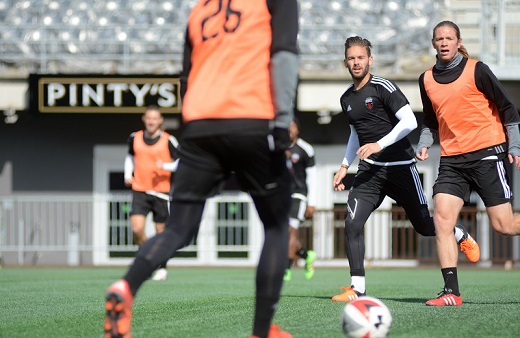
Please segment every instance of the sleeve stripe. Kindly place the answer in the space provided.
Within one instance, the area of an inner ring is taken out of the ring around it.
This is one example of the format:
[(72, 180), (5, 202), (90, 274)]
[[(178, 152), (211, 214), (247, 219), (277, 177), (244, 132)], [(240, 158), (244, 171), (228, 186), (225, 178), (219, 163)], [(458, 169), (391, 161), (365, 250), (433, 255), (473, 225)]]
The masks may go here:
[(396, 88), (392, 82), (386, 79), (380, 77), (374, 76), (373, 75), (371, 82), (371, 83), (378, 84), (382, 86), (386, 89), (391, 93), (397, 90), (396, 89)]

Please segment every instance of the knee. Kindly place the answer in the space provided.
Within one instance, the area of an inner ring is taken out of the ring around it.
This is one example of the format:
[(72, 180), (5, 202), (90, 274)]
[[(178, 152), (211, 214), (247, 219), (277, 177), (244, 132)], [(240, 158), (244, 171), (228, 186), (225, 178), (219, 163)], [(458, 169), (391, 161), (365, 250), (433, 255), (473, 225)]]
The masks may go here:
[(517, 230), (516, 232), (512, 224), (496, 224), (498, 225), (493, 225), (494, 230), (500, 234), (506, 236), (512, 236), (517, 235), (519, 234)]
[(364, 223), (359, 222), (351, 220), (347, 218), (345, 221), (345, 234), (347, 238), (353, 238), (361, 236), (363, 231), (364, 225)]
[(454, 228), (457, 220), (453, 218), (453, 220), (440, 217), (436, 214), (434, 217), (434, 224), (435, 232), (437, 237), (445, 235), (452, 236), (453, 234)]

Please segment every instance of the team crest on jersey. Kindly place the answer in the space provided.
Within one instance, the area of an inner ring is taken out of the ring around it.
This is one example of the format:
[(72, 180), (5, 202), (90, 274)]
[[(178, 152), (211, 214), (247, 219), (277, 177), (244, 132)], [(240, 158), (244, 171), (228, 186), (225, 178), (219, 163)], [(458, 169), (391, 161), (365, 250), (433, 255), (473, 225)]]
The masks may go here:
[(291, 159), (292, 163), (296, 163), (298, 162), (300, 158), (299, 154), (295, 153), (294, 153), (291, 155)]
[(369, 97), (365, 99), (365, 105), (368, 109), (372, 109), (373, 107), (373, 99), (370, 97)]

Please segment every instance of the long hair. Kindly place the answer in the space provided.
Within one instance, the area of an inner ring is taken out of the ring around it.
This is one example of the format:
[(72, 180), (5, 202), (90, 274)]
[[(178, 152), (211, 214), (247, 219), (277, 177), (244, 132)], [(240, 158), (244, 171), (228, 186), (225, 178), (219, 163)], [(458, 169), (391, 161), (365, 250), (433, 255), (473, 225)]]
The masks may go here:
[[(447, 26), (453, 29), (456, 33), (456, 35), (457, 39), (461, 39), (460, 29), (459, 28), (454, 22), (446, 20), (446, 21), (439, 22), (433, 29), (432, 42), (435, 38), (435, 33), (437, 29), (438, 28), (442, 27)], [(458, 52), (463, 56), (467, 58), (469, 58), (469, 54), (464, 46), (461, 44), (462, 45), (458, 48)]]
[(345, 45), (345, 56), (348, 49), (353, 46), (358, 46), (365, 47), (367, 51), (369, 58), (371, 55), (371, 48), (372, 46), (370, 41), (366, 39), (362, 38), (358, 36), (352, 36), (354, 37), (349, 37), (345, 42), (344, 47)]

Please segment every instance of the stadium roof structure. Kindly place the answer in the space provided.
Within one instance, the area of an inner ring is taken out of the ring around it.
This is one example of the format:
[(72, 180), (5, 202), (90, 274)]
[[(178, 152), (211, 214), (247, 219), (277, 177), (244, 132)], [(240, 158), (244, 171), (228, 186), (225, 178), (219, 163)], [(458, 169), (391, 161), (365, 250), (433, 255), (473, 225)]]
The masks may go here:
[[(192, 0), (155, 1), (149, 0), (61, 0), (0, 0), (0, 69), (17, 69), (21, 71), (47, 73), (78, 73), (95, 71), (105, 73), (174, 73), (180, 71), (185, 29), (189, 12), (196, 1)], [(300, 0), (300, 28), (299, 43), (301, 51), (301, 71), (310, 74), (334, 74), (343, 71), (343, 45), (346, 38), (353, 35), (360, 35), (371, 40), (378, 58), (378, 66), (401, 72), (410, 55), (420, 58), (428, 51), (428, 37), (432, 20), (436, 20), (440, 5), (438, 1), (426, 0), (332, 0)]]
[[(189, 12), (197, 0), (0, 0), (0, 72), (5, 74), (11, 71), (23, 73), (84, 73), (129, 74), (133, 73), (170, 74), (180, 72), (185, 29)], [(480, 49), (480, 34), (491, 35), (495, 34), (501, 26), (492, 22), (485, 22), (491, 31), (481, 30), (481, 19), (499, 20), (520, 13), (520, 0), (487, 0), (483, 2), (468, 0), (300, 0), (300, 25), (299, 44), (301, 52), (300, 75), (310, 78), (344, 77), (345, 71), (343, 64), (344, 40), (350, 36), (359, 35), (372, 41), (375, 59), (374, 71), (382, 75), (389, 73), (399, 77), (415, 77), (435, 60), (430, 43), (431, 30), (435, 24), (450, 15), (477, 33), (471, 38), (476, 42), (476, 48)], [(513, 26), (516, 20), (512, 16), (513, 30), (510, 36), (516, 36), (514, 29), (520, 30), (519, 26)], [(494, 40), (490, 42), (491, 50), (501, 48)], [(479, 49), (473, 54), (482, 54)]]

